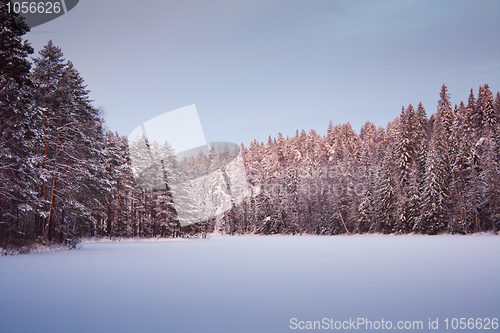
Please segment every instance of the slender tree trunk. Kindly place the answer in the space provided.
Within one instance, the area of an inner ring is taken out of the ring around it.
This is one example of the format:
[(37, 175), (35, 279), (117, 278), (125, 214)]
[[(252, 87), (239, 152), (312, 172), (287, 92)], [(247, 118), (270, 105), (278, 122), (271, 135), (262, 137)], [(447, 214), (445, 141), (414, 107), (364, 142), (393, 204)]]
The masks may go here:
[[(175, 223), (175, 219), (178, 215), (174, 205), (174, 202), (171, 190), (168, 183), (168, 179), (164, 160), (161, 160), (162, 168), (163, 172), (163, 176), (165, 184), (165, 189), (168, 199), (167, 203), (168, 207), (168, 211), (169, 211), (171, 216), (169, 218), (167, 215), (167, 219), (169, 219), (169, 225), (171, 221)], [(174, 238), (176, 235), (177, 224), (172, 233)], [(179, 222), (176, 223), (180, 226)]]
[(54, 213), (55, 197), (55, 192), (57, 184), (57, 177), (58, 176), (54, 175), (52, 183), (52, 185), (50, 197), (49, 216), (46, 218), (46, 222), (44, 226), (44, 230), (43, 234), (44, 242), (48, 241), (49, 232), (52, 227)]
[[(53, 235), (54, 225), (55, 205), (55, 198), (57, 182), (57, 178), (59, 169), (58, 160), (58, 146), (59, 136), (57, 133), (57, 141), (55, 147), (54, 161), (54, 165), (56, 166), (53, 177), (50, 198), (49, 215), (46, 222), (45, 227), (44, 234), (43, 239), (44, 237), (44, 242), (47, 242), (49, 238), (49, 233), (51, 239)], [(44, 200), (45, 198), (45, 192), (44, 194)]]
[[(48, 150), (49, 141), (48, 132), (48, 124), (49, 120), (48, 113), (48, 107), (46, 106), (45, 116), (46, 118), (44, 126), (44, 136), (45, 136), (43, 156), (42, 163), (42, 173), (44, 173), (47, 168)], [(41, 196), (44, 202), (43, 205), (45, 211), (47, 206), (45, 202), (46, 200), (47, 193), (46, 184), (45, 180), (42, 185), (40, 196)], [(42, 219), (38, 219), (39, 223), (39, 227), (38, 229), (39, 235), (43, 236), (45, 241), (45, 224)]]
[(57, 180), (57, 176), (56, 176), (53, 183), (53, 187), (51, 195), (50, 213), (49, 224), (49, 238), (51, 241), (54, 237), (55, 227), (55, 200), (56, 196)]
[(346, 231), (350, 236), (351, 234), (347, 228), (342, 216), (341, 212), (339, 211), (340, 218), (343, 225)]
[(132, 194), (131, 211), (131, 215), (133, 222), (133, 237), (136, 237), (137, 235), (138, 223), (136, 214), (136, 210), (135, 203), (133, 197), (133, 191)]
[[(65, 212), (64, 205), (65, 207), (65, 203), (64, 201), (62, 206), (61, 221), (61, 229), (64, 229), (65, 217)], [(61, 239), (61, 243), (66, 240), (66, 235), (65, 235), (63, 230), (60, 230), (62, 241)]]
[(116, 207), (113, 220), (111, 226), (110, 230), (109, 237), (111, 240), (113, 232), (116, 221), (118, 211), (120, 203), (121, 193), (123, 186), (122, 186), (119, 191), (118, 194), (117, 206)]

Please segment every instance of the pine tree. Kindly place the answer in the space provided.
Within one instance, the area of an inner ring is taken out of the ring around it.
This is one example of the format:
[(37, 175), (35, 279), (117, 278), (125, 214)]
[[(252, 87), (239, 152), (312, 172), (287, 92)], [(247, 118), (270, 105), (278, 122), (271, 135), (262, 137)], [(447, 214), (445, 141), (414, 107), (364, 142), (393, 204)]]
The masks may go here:
[(372, 196), (371, 189), (368, 189), (364, 194), (359, 205), (358, 224), (356, 231), (358, 233), (365, 233), (369, 231), (371, 226), (373, 222), (373, 214), (374, 210), (372, 204), (373, 199)]
[(441, 123), (444, 131), (447, 135), (451, 134), (451, 129), (453, 122), (454, 114), (452, 108), (451, 109), (450, 95), (448, 92), (447, 86), (443, 83), (440, 94), (440, 99), (438, 102), (437, 112), (437, 116)]
[(413, 231), (428, 234), (436, 234), (443, 230), (444, 224), (444, 207), (445, 193), (443, 189), (443, 176), (442, 171), (443, 165), (443, 161), (436, 142), (437, 138), (433, 137), (430, 143), (430, 150), (426, 162), (426, 166), (424, 184), (422, 196), (422, 206), (421, 210), (422, 214), (414, 226)]
[[(106, 204), (105, 211), (96, 217), (96, 222), (91, 230), (97, 230), (99, 236), (106, 236), (110, 237), (118, 235), (124, 236), (128, 234), (130, 236), (136, 236), (135, 231), (137, 228), (132, 223), (133, 208), (126, 204), (133, 206), (134, 202), (133, 190), (134, 182), (128, 146), (128, 139), (117, 134), (109, 131), (105, 134), (105, 142), (103, 154), (105, 165), (106, 173), (103, 178), (108, 186), (101, 189), (100, 193)], [(95, 183), (99, 184), (98, 179)]]
[(495, 111), (494, 99), (491, 91), (487, 83), (479, 88), (479, 92), (478, 96), (477, 105), (478, 111), (480, 115), (481, 127), (484, 130), (488, 130), (497, 123)]
[(418, 149), (420, 144), (419, 139), (422, 135), (420, 132), (420, 124), (413, 106), (410, 104), (406, 110), (403, 108), (400, 118), (398, 130), (399, 130), (397, 142), (398, 165), (400, 173), (400, 182), (402, 186), (409, 181), (409, 174), (413, 171)]
[(401, 233), (405, 234), (411, 232), (416, 224), (420, 216), (421, 200), (420, 193), (418, 190), (418, 182), (415, 170), (409, 177), (408, 186), (404, 188), (404, 192), (398, 203), (398, 215), (395, 230), (396, 233)]
[(427, 116), (426, 111), (421, 102), (420, 102), (417, 108), (417, 117), (419, 124), (419, 129), (416, 133), (420, 133), (421, 137), (419, 137), (419, 141), (423, 140), (423, 139), (428, 137), (429, 134), (427, 130), (427, 124), (428, 120)]
[(27, 58), (29, 54), (33, 53), (33, 49), (27, 41), (23, 41), (22, 36), (30, 30), (22, 17), (12, 11), (9, 13), (6, 6), (9, 1), (4, 0), (0, 2), (0, 246), (19, 246), (33, 238), (34, 227), (30, 221), (32, 217), (32, 212), (39, 204), (33, 194), (36, 178), (30, 170), (37, 162), (37, 157), (33, 152), (39, 138), (39, 116), (33, 107), (32, 98), (30, 91), (31, 85), (29, 78), (30, 63)]
[(43, 123), (42, 127), (43, 143), (38, 152), (42, 157), (39, 169), (41, 184), (38, 188), (38, 193), (43, 202), (43, 208), (39, 211), (38, 232), (45, 242), (55, 239), (66, 241), (75, 237), (82, 232), (88, 232), (96, 221), (94, 198), (98, 197), (107, 184), (101, 183), (104, 173), (102, 120), (99, 116), (99, 111), (92, 106), (83, 80), (70, 62), (65, 62), (61, 50), (50, 42), (39, 52), (40, 57), (34, 59), (35, 66), (31, 74), (31, 78), (34, 85), (34, 96), (36, 107), (43, 115)]
[(382, 162), (382, 164), (378, 180), (376, 196), (376, 219), (375, 223), (372, 227), (371, 231), (385, 233), (393, 233), (396, 222), (396, 201), (395, 184), (391, 169), (391, 163), (393, 152), (389, 146)]

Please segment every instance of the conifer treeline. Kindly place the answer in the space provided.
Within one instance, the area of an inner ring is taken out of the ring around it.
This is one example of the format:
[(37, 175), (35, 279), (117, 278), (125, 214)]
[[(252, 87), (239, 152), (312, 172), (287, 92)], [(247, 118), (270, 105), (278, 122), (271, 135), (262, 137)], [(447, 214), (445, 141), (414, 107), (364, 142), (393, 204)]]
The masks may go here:
[(302, 233), (325, 234), (377, 232), (402, 234), (409, 233), (435, 234), (440, 233), (459, 233), (464, 234), (486, 231), (497, 231), (500, 227), (500, 129), (498, 124), (500, 113), (500, 96), (497, 92), (496, 103), (488, 85), (481, 86), (476, 100), (472, 90), (468, 101), (452, 108), (446, 86), (442, 85), (437, 111), (428, 119), (424, 108), (420, 103), (416, 109), (411, 104), (402, 110), (401, 115), (385, 128), (376, 128), (370, 121), (364, 124), (358, 136), (348, 124), (333, 126), (331, 122), (326, 136), (318, 136), (315, 131), (297, 133), (294, 137), (284, 139), (280, 134), (266, 144), (254, 142), (243, 152), (250, 183), (261, 187), (261, 193), (249, 199), (224, 217), (225, 232), (235, 233)]
[[(104, 133), (99, 111), (92, 106), (82, 78), (69, 61), (64, 60), (61, 50), (49, 42), (31, 64), (27, 57), (34, 51), (21, 37), (29, 29), (18, 15), (6, 11), (2, 0), (0, 42), (0, 247), (21, 246), (34, 241), (72, 243), (85, 236), (164, 237), (217, 232), (231, 234), (331, 234), (375, 232), (380, 233), (468, 233), (500, 230), (500, 94), (494, 98), (487, 84), (480, 87), (476, 97), (472, 90), (468, 101), (452, 108), (446, 86), (441, 89), (437, 112), (428, 119), (423, 105), (404, 107), (400, 116), (382, 129), (367, 121), (357, 136), (349, 124), (330, 126), (325, 136), (303, 131), (290, 138), (284, 138), (281, 134), (265, 143), (252, 142), (249, 147), (241, 146), (251, 195), (227, 212), (204, 222), (181, 228), (168, 190), (147, 190), (136, 185), (132, 173), (127, 138), (111, 132)], [(214, 170), (228, 157), (212, 150), (209, 155), (185, 159), (182, 163), (196, 172)]]

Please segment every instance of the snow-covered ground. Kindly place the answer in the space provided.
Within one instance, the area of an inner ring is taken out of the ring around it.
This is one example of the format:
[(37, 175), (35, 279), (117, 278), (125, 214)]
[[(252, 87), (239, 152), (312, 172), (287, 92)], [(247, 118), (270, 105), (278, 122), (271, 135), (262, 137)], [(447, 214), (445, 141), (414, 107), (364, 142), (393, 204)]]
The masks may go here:
[(75, 250), (0, 257), (0, 332), (293, 332), (313, 321), (335, 325), (363, 318), (373, 322), (391, 321), (393, 330), (399, 321), (422, 321), (424, 329), (408, 331), (428, 331), (429, 319), (438, 320), (438, 331), (445, 331), (445, 319), (449, 318), (450, 332), (452, 318), (500, 318), (500, 237), (491, 235), (463, 236), (256, 236), (212, 237), (207, 240), (195, 240), (159, 242), (139, 242), (85, 243)]

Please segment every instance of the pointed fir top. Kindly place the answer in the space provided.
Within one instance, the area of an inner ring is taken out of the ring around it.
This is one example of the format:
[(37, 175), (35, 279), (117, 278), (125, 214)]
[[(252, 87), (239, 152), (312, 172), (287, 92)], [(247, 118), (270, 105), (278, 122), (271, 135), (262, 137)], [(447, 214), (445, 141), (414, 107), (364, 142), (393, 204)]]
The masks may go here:
[(440, 99), (438, 102), (438, 110), (451, 110), (450, 94), (448, 93), (448, 89), (446, 85), (443, 83), (440, 94)]
[(421, 102), (420, 101), (418, 106), (417, 113), (417, 117), (421, 120), (427, 120), (427, 116), (426, 111)]
[(493, 95), (490, 89), (488, 84), (485, 84), (479, 88), (478, 98), (477, 101), (477, 105), (480, 109), (483, 126), (487, 123), (491, 125), (496, 123), (496, 119), (494, 102)]
[(43, 49), (39, 51), (40, 56), (43, 58), (62, 63), (65, 59), (63, 58), (63, 54), (61, 48), (58, 47), (53, 44), (52, 40), (48, 40), (47, 46), (46, 44)]
[(413, 115), (411, 116), (415, 115), (415, 111), (413, 105), (411, 104), (409, 104), (407, 110), (407, 114), (409, 115)]
[(328, 128), (328, 130), (333, 129), (333, 122), (330, 120)]
[(473, 91), (473, 90), (471, 87), (470, 94), (468, 100), (468, 105), (466, 106), (473, 109), (475, 106), (476, 102), (475, 97)]

